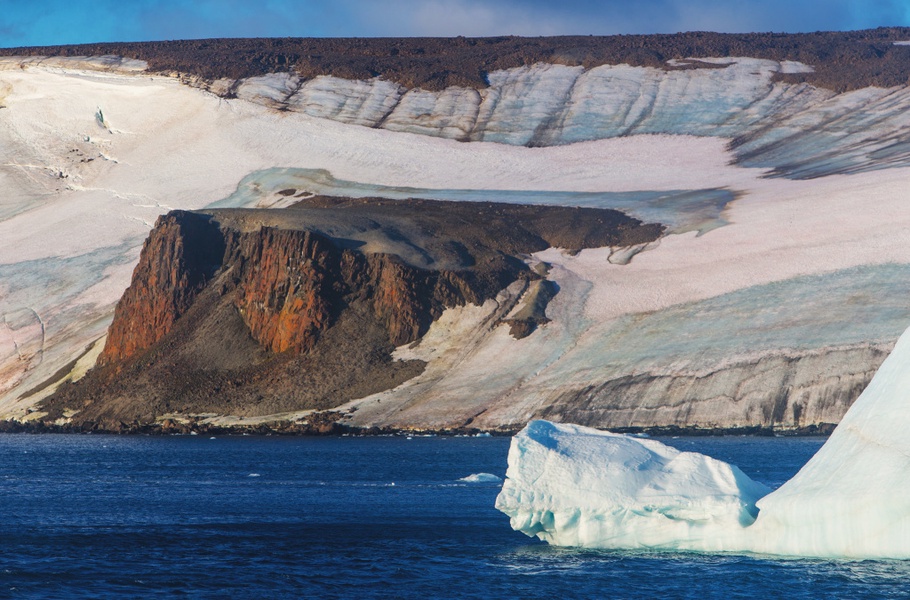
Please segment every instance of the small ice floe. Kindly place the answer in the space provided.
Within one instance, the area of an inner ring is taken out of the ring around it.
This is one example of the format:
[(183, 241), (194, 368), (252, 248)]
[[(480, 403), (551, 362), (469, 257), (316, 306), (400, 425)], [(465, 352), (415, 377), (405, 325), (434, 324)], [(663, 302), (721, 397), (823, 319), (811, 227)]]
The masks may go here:
[(502, 479), (494, 474), (481, 472), (483, 473), (475, 473), (459, 479), (458, 481), (470, 483), (497, 483), (502, 481)]

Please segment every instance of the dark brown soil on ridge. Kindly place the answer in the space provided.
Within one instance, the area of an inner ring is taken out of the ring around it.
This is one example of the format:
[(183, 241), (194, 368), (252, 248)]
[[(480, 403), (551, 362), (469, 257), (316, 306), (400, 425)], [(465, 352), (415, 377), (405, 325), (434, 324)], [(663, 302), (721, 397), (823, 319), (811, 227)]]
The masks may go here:
[(910, 79), (910, 46), (895, 46), (892, 42), (910, 39), (910, 28), (893, 27), (849, 32), (824, 32), (793, 34), (766, 33), (732, 34), (697, 32), (663, 35), (454, 38), (287, 38), (190, 40), (151, 42), (109, 43), (0, 49), (0, 55), (90, 56), (95, 55), (116, 55), (148, 61), (151, 72), (182, 73), (208, 79), (249, 77), (274, 72), (295, 71), (306, 78), (327, 74), (350, 79), (381, 77), (407, 87), (437, 90), (454, 85), (482, 88), (488, 84), (486, 77), (488, 72), (542, 62), (591, 67), (617, 63), (665, 68), (667, 59), (740, 56), (797, 61), (813, 66), (816, 73), (782, 76), (789, 80), (803, 81), (840, 92), (871, 86), (887, 87), (907, 84)]

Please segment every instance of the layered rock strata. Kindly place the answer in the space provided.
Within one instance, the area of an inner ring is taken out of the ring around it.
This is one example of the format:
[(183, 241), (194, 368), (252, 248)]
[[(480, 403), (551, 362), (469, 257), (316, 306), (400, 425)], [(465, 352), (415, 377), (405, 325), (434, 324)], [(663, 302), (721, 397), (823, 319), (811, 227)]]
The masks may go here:
[(890, 347), (863, 346), (808, 353), (797, 356), (774, 355), (721, 368), (706, 374), (639, 374), (599, 383), (580, 389), (568, 389), (552, 398), (536, 415), (566, 422), (581, 423), (606, 429), (634, 431), (658, 429), (756, 429), (790, 431), (831, 431), (869, 382), (878, 365), (887, 357)]

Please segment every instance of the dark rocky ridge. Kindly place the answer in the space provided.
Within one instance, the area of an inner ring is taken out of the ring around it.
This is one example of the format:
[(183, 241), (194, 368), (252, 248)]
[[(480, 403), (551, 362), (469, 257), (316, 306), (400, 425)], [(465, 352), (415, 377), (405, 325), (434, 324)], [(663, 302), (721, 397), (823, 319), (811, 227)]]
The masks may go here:
[(697, 32), (663, 35), (455, 38), (323, 38), (217, 39), (153, 42), (109, 43), (0, 49), (0, 55), (41, 55), (64, 56), (118, 55), (147, 61), (152, 72), (185, 74), (210, 80), (221, 78), (235, 79), (275, 72), (295, 71), (306, 79), (324, 74), (353, 79), (381, 77), (411, 88), (439, 90), (452, 85), (485, 88), (487, 72), (543, 62), (592, 67), (607, 64), (621, 64), (667, 68), (667, 59), (739, 56), (798, 61), (815, 67), (815, 73), (781, 76), (792, 81), (804, 81), (839, 92), (871, 86), (890, 87), (910, 82), (910, 47), (893, 45), (894, 41), (910, 40), (910, 28), (892, 27), (850, 32), (822, 32), (795, 34), (764, 33), (728, 34)]
[[(654, 240), (664, 231), (660, 225), (645, 225), (616, 211), (559, 207), (425, 201), (354, 200), (314, 197), (285, 210), (174, 211), (160, 218), (145, 244), (131, 284), (118, 305), (100, 364), (78, 383), (65, 385), (41, 407), (50, 423), (69, 410), (78, 410), (74, 426), (120, 430), (141, 427), (168, 413), (198, 414), (213, 413), (249, 417), (310, 408), (327, 410), (348, 400), (393, 387), (421, 372), (423, 363), (391, 361), (392, 348), (419, 339), (447, 307), (486, 301), (517, 279), (535, 280), (540, 277), (521, 260), (523, 255), (554, 246), (575, 250), (588, 247), (639, 245)], [(520, 333), (526, 335), (545, 319), (539, 306)]]

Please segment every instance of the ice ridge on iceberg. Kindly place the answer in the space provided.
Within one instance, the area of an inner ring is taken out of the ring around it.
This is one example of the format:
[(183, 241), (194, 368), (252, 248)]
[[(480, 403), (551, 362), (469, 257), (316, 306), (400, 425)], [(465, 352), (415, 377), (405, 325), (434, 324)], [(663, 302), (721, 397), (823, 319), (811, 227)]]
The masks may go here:
[(910, 426), (910, 330), (906, 332), (821, 450), (790, 480), (774, 492), (747, 477), (736, 467), (697, 453), (681, 452), (653, 440), (615, 434), (580, 426), (533, 421), (513, 439), (509, 454), (507, 476), (495, 506), (509, 516), (513, 528), (556, 545), (622, 549), (658, 549), (715, 552), (752, 552), (797, 556), (867, 558), (910, 558), (910, 495), (907, 488), (910, 471), (910, 438), (905, 434)]

